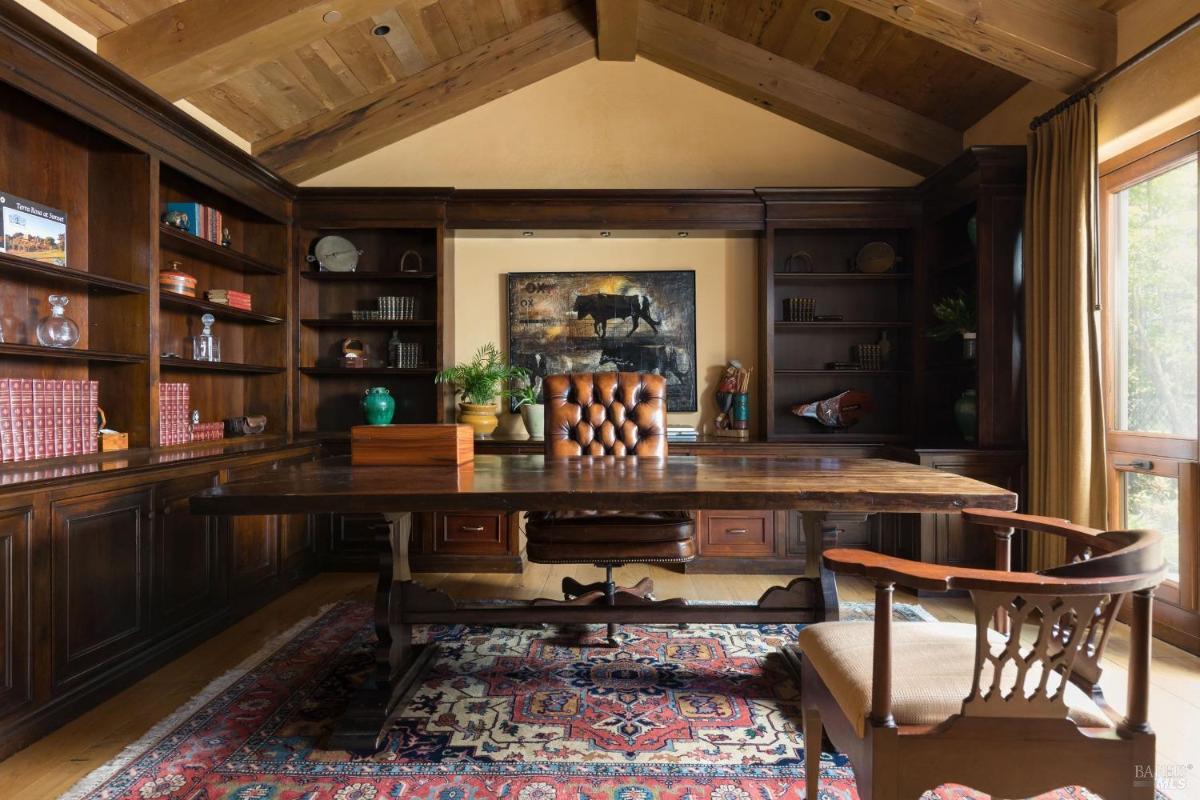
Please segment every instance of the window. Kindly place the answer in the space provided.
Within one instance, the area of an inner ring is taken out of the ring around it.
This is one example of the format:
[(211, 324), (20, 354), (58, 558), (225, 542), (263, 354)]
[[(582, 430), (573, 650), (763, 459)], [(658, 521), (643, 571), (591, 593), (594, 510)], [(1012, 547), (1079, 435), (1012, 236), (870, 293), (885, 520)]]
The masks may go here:
[(1197, 609), (1197, 521), (1200, 517), (1198, 426), (1200, 422), (1200, 259), (1198, 190), (1200, 185), (1197, 157), (1200, 136), (1191, 136), (1105, 174), (1101, 180), (1101, 203), (1105, 388), (1108, 425), (1110, 526), (1128, 528), (1154, 528), (1165, 535), (1168, 582), (1159, 593), (1164, 600), (1190, 610)]

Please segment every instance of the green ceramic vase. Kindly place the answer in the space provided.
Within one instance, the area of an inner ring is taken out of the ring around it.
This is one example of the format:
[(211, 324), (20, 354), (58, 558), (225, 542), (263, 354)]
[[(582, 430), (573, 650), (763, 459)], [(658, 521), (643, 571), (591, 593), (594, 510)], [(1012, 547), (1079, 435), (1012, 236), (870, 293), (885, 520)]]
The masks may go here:
[(955, 419), (965, 441), (973, 443), (976, 439), (978, 416), (978, 398), (976, 389), (969, 389), (964, 391), (954, 404)]
[(371, 425), (387, 425), (391, 423), (395, 412), (395, 401), (386, 387), (373, 387), (365, 391), (361, 402), (361, 406), (367, 423)]

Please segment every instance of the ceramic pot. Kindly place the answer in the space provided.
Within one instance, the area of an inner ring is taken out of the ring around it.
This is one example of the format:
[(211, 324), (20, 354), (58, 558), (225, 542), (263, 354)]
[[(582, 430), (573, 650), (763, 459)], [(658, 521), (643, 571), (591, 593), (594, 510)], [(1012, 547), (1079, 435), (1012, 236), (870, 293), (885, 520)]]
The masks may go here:
[(545, 406), (542, 404), (525, 404), (520, 407), (522, 421), (527, 432), (531, 438), (543, 438), (545, 427)]
[(978, 415), (978, 398), (976, 389), (969, 389), (964, 391), (955, 403), (954, 408), (955, 419), (965, 441), (974, 442), (976, 438)]
[(395, 412), (395, 401), (386, 387), (373, 387), (364, 392), (361, 405), (367, 423), (371, 425), (387, 425), (391, 423)]
[(973, 361), (977, 359), (977, 333), (972, 332), (962, 333), (963, 355), (964, 360)]
[(468, 403), (464, 401), (459, 403), (459, 422), (471, 426), (475, 432), (476, 437), (483, 437), (492, 434), (498, 425), (497, 408), (496, 404), (484, 404)]
[(973, 248), (977, 246), (978, 238), (978, 223), (976, 215), (972, 215), (967, 221), (966, 226), (966, 231), (968, 239)]

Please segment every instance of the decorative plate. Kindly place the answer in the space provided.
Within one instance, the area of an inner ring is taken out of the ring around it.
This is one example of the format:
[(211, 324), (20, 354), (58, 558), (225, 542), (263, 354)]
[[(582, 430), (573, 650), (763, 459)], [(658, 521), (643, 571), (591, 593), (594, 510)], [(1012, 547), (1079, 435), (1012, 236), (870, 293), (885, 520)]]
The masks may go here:
[(894, 248), (886, 242), (879, 241), (868, 243), (862, 247), (855, 258), (855, 267), (857, 271), (864, 273), (879, 274), (891, 271), (895, 265), (897, 260)]
[(321, 237), (314, 245), (314, 254), (307, 257), (308, 262), (316, 262), (321, 270), (335, 272), (355, 272), (359, 256), (363, 251), (358, 249), (346, 238), (334, 235)]

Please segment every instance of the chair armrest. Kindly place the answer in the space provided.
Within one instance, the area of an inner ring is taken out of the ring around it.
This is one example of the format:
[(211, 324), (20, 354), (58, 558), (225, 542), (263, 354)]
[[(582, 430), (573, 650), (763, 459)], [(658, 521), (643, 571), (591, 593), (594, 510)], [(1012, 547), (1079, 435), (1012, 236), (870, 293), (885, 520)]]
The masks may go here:
[(838, 548), (825, 551), (823, 556), (825, 567), (837, 573), (867, 577), (877, 582), (891, 582), (929, 591), (975, 590), (1008, 592), (1018, 594), (1070, 595), (1124, 593), (1155, 585), (1161, 580), (1161, 569), (1156, 573), (1140, 572), (1128, 575), (1111, 576), (1066, 577), (1026, 572), (1006, 572), (984, 569), (957, 567), (913, 561), (859, 549)]
[(978, 508), (969, 508), (962, 511), (963, 521), (991, 528), (1010, 528), (1061, 536), (1075, 543), (1087, 546), (1094, 546), (1098, 544), (1095, 539), (1103, 530), (1075, 524), (1065, 519)]

